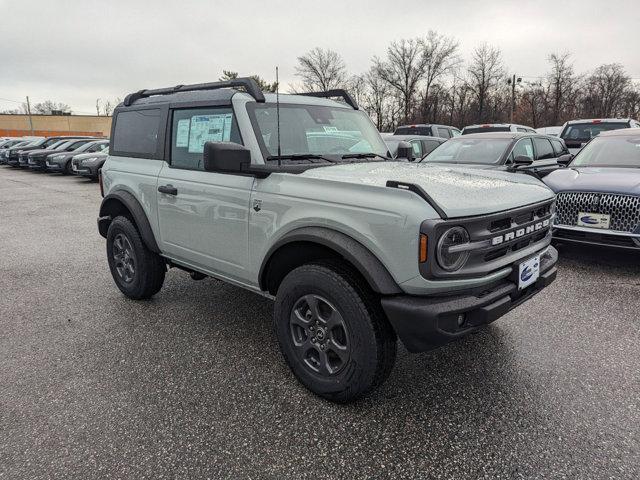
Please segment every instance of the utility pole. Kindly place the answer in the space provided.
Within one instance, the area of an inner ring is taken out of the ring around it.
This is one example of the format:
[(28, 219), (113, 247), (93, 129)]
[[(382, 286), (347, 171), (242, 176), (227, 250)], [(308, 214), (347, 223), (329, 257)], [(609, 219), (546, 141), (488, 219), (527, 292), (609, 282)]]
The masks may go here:
[(514, 73), (512, 77), (506, 81), (511, 87), (511, 98), (510, 119), (510, 123), (513, 123), (513, 119), (515, 108), (516, 83), (517, 85), (522, 81), (522, 77), (517, 77)]
[(30, 131), (32, 136), (34, 135), (33, 123), (32, 121), (30, 105), (29, 97), (27, 95), (26, 97), (27, 111), (28, 115)]

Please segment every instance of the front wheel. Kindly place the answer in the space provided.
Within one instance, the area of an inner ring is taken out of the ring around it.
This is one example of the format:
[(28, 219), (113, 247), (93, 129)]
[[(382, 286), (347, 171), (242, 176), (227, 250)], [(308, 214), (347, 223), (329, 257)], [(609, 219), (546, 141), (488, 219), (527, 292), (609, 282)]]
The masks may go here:
[(129, 219), (123, 216), (118, 216), (111, 222), (107, 234), (107, 253), (109, 267), (113, 278), (117, 286), (126, 296), (132, 299), (142, 299), (149, 298), (160, 290), (164, 281), (166, 270), (165, 263), (161, 257), (148, 249), (144, 244), (136, 227)]
[(276, 298), (274, 316), (276, 333), (284, 358), (299, 381), (315, 394), (336, 402), (348, 402), (364, 395), (380, 385), (387, 378), (394, 364), (396, 352), (396, 337), (381, 308), (379, 301), (362, 278), (349, 268), (336, 262), (327, 262), (304, 265), (293, 270), (282, 281)]

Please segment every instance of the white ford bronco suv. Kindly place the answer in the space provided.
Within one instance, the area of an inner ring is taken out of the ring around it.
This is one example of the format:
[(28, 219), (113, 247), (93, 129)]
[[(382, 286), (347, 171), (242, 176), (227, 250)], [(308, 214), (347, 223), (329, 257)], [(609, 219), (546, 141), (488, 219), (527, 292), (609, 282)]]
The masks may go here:
[(263, 94), (252, 79), (242, 78), (229, 81), (133, 92), (115, 109), (108, 158), (101, 172), (102, 203), (98, 220), (99, 233), (105, 238), (109, 268), (117, 287), (131, 299), (149, 298), (161, 289), (167, 268), (176, 267), (199, 279), (210, 276), (274, 299), (275, 332), (285, 359), (298, 380), (317, 395), (344, 403), (365, 394), (383, 382), (394, 364), (398, 336), (410, 352), (428, 351), (483, 327), (532, 297), (556, 278), (557, 251), (550, 245), (555, 195), (534, 177), (501, 172), (394, 161), (370, 119), (344, 90), (296, 95)]

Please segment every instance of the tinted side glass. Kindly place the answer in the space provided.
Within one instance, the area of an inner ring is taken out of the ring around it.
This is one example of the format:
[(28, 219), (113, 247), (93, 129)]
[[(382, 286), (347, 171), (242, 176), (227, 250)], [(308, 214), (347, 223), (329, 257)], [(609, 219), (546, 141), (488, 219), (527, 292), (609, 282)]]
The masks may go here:
[(534, 142), (536, 150), (536, 160), (550, 159), (555, 157), (553, 149), (549, 140), (542, 138), (534, 138)]
[(425, 155), (429, 153), (439, 146), (441, 143), (435, 140), (427, 140), (424, 142), (425, 146), (423, 154)]
[(161, 114), (160, 109), (148, 109), (144, 110), (119, 112), (116, 117), (113, 144), (113, 150), (117, 152), (152, 156), (157, 152), (159, 129)]
[(204, 144), (209, 141), (216, 142), (233, 142), (242, 144), (241, 138), (232, 108), (204, 108), (202, 109), (193, 109), (177, 110), (173, 111), (171, 146), (171, 166), (176, 168), (204, 170), (203, 159)]
[(553, 139), (552, 138), (551, 142), (553, 146), (556, 156), (560, 156), (564, 154), (569, 153), (568, 150), (562, 141)]
[(423, 156), (422, 145), (420, 140), (414, 140), (410, 142), (412, 146), (414, 159), (415, 158), (420, 158)]
[(526, 138), (518, 141), (514, 147), (511, 156), (509, 157), (511, 161), (514, 161), (515, 157), (520, 156), (525, 156), (531, 158), (533, 161), (534, 155), (533, 145), (530, 138)]
[(442, 127), (438, 127), (438, 136), (442, 138), (451, 138), (451, 136), (448, 128)]

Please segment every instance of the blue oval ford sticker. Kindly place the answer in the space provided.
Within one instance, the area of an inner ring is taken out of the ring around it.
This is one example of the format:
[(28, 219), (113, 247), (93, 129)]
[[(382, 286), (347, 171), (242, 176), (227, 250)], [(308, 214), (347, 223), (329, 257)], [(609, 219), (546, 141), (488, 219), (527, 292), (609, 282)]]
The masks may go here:
[(530, 266), (526, 266), (523, 270), (521, 274), (520, 278), (522, 282), (525, 282), (531, 278), (533, 274), (533, 270)]
[(582, 223), (594, 225), (599, 223), (599, 220), (590, 216), (586, 215), (587, 216), (582, 216), (580, 219)]

